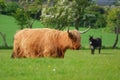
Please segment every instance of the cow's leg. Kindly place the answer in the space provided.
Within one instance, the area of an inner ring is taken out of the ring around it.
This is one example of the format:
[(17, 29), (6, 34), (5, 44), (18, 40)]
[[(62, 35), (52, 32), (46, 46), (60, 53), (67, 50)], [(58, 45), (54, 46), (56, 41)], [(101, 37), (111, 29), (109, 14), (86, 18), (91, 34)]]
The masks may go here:
[(46, 51), (46, 49), (43, 54), (44, 57), (50, 57), (50, 51)]
[(17, 56), (17, 55), (13, 50), (12, 56), (11, 54), (11, 58), (16, 58)]
[(62, 51), (61, 56), (61, 58), (64, 58), (65, 52), (66, 51)]
[(49, 47), (46, 47), (43, 52), (43, 56), (46, 57), (55, 57), (53, 58), (57, 57), (57, 49)]
[(24, 53), (22, 48), (18, 47), (19, 48), (15, 48), (11, 57), (14, 58), (25, 58)]

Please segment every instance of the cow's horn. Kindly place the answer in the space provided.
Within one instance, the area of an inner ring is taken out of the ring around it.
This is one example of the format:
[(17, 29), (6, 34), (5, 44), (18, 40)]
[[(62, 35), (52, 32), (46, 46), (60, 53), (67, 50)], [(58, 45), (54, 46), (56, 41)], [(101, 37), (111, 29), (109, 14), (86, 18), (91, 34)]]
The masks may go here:
[(91, 26), (89, 24), (89, 28), (83, 31), (78, 31), (81, 33), (79, 34), (83, 34), (90, 30)]
[(69, 25), (68, 28), (67, 32), (69, 33)]

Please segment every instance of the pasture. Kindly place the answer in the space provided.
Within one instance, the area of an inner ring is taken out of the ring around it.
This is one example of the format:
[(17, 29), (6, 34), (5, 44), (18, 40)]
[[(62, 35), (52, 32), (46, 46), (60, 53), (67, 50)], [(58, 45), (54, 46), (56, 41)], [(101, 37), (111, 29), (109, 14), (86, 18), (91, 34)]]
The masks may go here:
[(98, 54), (97, 50), (96, 53), (93, 55), (90, 54), (90, 50), (68, 50), (65, 55), (65, 57), (64, 59), (54, 58), (37, 58), (17, 59), (13, 59), (10, 57), (12, 52), (12, 50), (6, 50), (2, 49), (1, 51), (0, 49), (0, 79), (3, 80), (120, 80), (120, 51), (116, 49), (112, 50), (113, 49), (103, 49), (101, 54)]
[[(99, 28), (101, 29), (90, 29), (90, 31), (86, 33), (81, 35), (82, 39), (82, 46), (85, 48), (89, 48), (89, 43), (88, 38), (89, 40), (89, 35), (93, 35), (95, 37), (101, 37), (102, 38), (102, 42), (104, 43), (102, 43), (104, 47), (111, 47), (113, 45), (116, 35), (112, 33), (109, 33), (104, 30), (104, 28)], [(0, 32), (2, 32), (6, 34), (6, 41), (7, 39), (8, 46), (12, 46), (13, 44), (13, 40), (14, 38), (13, 37), (15, 33), (19, 30), (19, 27), (16, 22), (14, 18), (10, 16), (0, 15)], [(33, 28), (40, 28), (44, 26), (39, 22), (41, 21), (35, 21), (33, 25)], [(2, 44), (3, 42), (1, 38), (1, 35), (0, 37), (0, 46), (4, 44)], [(79, 30), (81, 31), (87, 29), (85, 28), (80, 28)], [(117, 47), (119, 47), (120, 49), (120, 41), (119, 41), (117, 45)], [(72, 26), (71, 29), (74, 29)], [(120, 36), (119, 39), (120, 40)]]
[[(89, 49), (83, 50), (67, 50), (66, 54), (64, 59), (54, 58), (39, 58), (15, 59), (11, 59), (12, 49), (0, 49), (0, 79), (3, 80), (120, 80), (120, 50), (118, 49), (103, 49), (101, 53), (102, 54), (98, 54), (98, 51), (95, 51), (95, 54), (93, 55), (90, 54), (90, 50)], [(96, 37), (102, 37), (103, 42), (103, 46), (107, 47), (111, 47), (113, 45), (115, 38), (116, 35), (112, 33), (109, 33), (103, 30), (105, 29), (103, 28), (99, 29), (92, 29), (88, 32), (86, 34), (82, 34), (82, 47), (85, 48), (89, 48), (89, 40), (88, 42), (89, 35), (92, 35)], [(6, 34), (6, 39), (9, 46), (12, 46), (13, 44), (13, 37), (17, 30), (19, 30), (18, 26), (15, 22), (14, 18), (9, 16), (0, 15), (0, 32), (2, 32)], [(44, 26), (38, 21), (35, 21), (34, 25), (33, 23), (33, 28), (40, 28)], [(0, 36), (0, 46), (4, 44), (2, 44), (2, 39)], [(120, 48), (120, 40), (116, 46)], [(80, 28), (80, 30), (84, 30), (87, 28)]]

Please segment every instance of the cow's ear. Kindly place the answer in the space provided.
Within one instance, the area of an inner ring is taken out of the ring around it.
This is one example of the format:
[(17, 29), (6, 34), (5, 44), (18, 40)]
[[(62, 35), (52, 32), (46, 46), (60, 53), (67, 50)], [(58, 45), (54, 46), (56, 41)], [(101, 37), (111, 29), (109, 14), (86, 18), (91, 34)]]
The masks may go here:
[(73, 37), (72, 33), (69, 32), (68, 35), (68, 37), (72, 39)]
[(71, 33), (69, 31), (68, 36), (68, 37), (74, 41), (76, 41), (76, 37)]

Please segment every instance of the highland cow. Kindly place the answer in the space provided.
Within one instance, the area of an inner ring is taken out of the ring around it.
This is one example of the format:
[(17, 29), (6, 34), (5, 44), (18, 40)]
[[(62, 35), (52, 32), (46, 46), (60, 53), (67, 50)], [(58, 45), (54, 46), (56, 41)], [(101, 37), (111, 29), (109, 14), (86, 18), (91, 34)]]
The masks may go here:
[[(80, 42), (81, 40), (80, 33), (81, 32), (79, 32), (76, 30), (68, 31), (70, 30), (66, 31), (61, 31), (53, 29), (45, 28), (41, 29), (24, 29), (17, 32), (14, 37), (14, 44), (12, 57), (15, 58), (26, 58), (43, 57), (57, 57), (64, 58), (65, 52), (68, 49), (78, 50), (81, 46)], [(82, 32), (81, 33), (83, 33), (87, 32), (90, 29), (88, 29)]]

